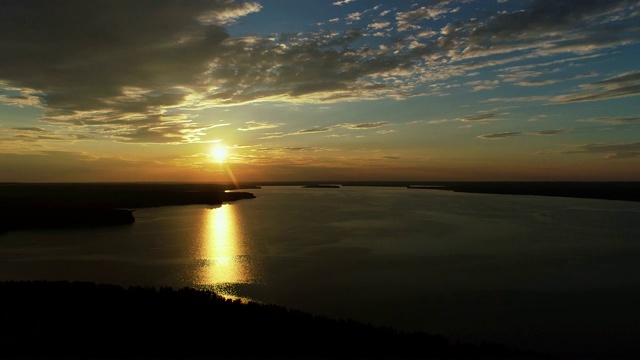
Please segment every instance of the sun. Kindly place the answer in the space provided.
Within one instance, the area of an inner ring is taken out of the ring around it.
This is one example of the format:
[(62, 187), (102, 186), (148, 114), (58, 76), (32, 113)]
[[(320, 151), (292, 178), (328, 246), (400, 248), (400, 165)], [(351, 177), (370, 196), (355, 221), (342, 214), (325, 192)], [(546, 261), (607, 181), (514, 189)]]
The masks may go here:
[(216, 145), (210, 150), (210, 154), (213, 160), (218, 163), (223, 163), (227, 161), (228, 155), (227, 149), (224, 146), (220, 145)]

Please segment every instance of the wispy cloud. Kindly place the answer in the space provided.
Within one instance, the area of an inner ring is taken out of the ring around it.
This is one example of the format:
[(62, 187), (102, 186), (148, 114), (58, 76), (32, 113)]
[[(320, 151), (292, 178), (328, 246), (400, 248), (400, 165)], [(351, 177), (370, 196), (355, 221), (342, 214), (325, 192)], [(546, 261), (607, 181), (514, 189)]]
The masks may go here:
[(330, 127), (316, 127), (310, 128), (287, 133), (283, 132), (267, 133), (263, 136), (259, 138), (261, 139), (278, 138), (288, 136), (302, 135), (309, 134), (319, 133), (331, 131), (333, 129)]
[(619, 116), (613, 116), (609, 117), (599, 117), (595, 118), (583, 119), (577, 121), (584, 122), (589, 122), (604, 123), (614, 125), (634, 124), (636, 123), (640, 124), (640, 116), (621, 117)]
[(521, 132), (501, 132), (503, 133), (499, 133), (487, 134), (479, 135), (478, 138), (483, 139), (489, 140), (502, 139), (509, 137), (517, 136), (523, 133)]
[(93, 138), (91, 136), (79, 133), (57, 131), (49, 130), (38, 127), (20, 127), (8, 128), (0, 127), (0, 142), (28, 142), (28, 143), (57, 141), (72, 142), (80, 140), (89, 140)]
[[(316, 127), (305, 129), (295, 131), (286, 133), (285, 132), (267, 133), (259, 139), (277, 138), (281, 137), (290, 136), (310, 134), (326, 132), (334, 131), (332, 130), (336, 129), (361, 130), (374, 129), (389, 125), (391, 123), (383, 121), (378, 122), (362, 123), (352, 124), (354, 123), (346, 123), (340, 124), (324, 127)], [(343, 136), (342, 134), (334, 136), (337, 137)]]
[(498, 115), (493, 113), (484, 113), (486, 114), (469, 115), (458, 118), (458, 120), (465, 122), (476, 122), (493, 121), (498, 119)]
[(640, 142), (636, 142), (632, 143), (610, 144), (587, 144), (575, 146), (571, 149), (564, 152), (566, 153), (584, 153), (605, 154), (606, 159), (612, 159), (631, 158), (640, 157)]
[(363, 123), (353, 124), (342, 124), (338, 125), (338, 127), (342, 127), (348, 129), (360, 130), (365, 129), (377, 128), (388, 125), (391, 123), (384, 121), (380, 121), (378, 122)]
[(478, 138), (488, 140), (495, 140), (502, 139), (510, 137), (526, 135), (539, 136), (552, 136), (571, 132), (571, 130), (565, 129), (556, 129), (552, 130), (528, 131), (505, 132), (488, 134), (479, 135)]
[(548, 100), (552, 98), (549, 96), (541, 96), (533, 95), (535, 96), (520, 97), (504, 98), (506, 97), (492, 98), (485, 100), (481, 101), (483, 102), (498, 102), (502, 103), (523, 102), (549, 101)]
[(619, 75), (597, 82), (581, 86), (583, 92), (575, 94), (561, 95), (551, 99), (551, 103), (563, 103), (580, 102), (606, 100), (611, 99), (632, 96), (636, 96), (640, 95), (640, 72), (632, 72)]
[(260, 130), (265, 129), (276, 128), (282, 125), (283, 125), (283, 123), (279, 123), (275, 124), (271, 123), (261, 122), (252, 121), (248, 121), (247, 123), (246, 121), (246, 126), (238, 128), (238, 130), (243, 131), (249, 131)]

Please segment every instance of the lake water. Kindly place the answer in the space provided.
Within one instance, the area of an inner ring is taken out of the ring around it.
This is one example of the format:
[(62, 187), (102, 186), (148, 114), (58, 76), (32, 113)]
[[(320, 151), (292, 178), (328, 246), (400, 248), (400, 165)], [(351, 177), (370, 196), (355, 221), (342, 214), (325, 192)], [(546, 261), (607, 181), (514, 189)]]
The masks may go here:
[(131, 285), (209, 288), (227, 296), (277, 304), (335, 318), (349, 318), (378, 325), (443, 334), (453, 340), (496, 341), (520, 347), (571, 354), (581, 351), (588, 354), (640, 351), (635, 339), (639, 337), (640, 311), (636, 310), (640, 295), (640, 203), (617, 201), (506, 195), (469, 194), (435, 190), (376, 187), (309, 188), (276, 186), (249, 190), (258, 197), (216, 207), (188, 206), (136, 209), (133, 225), (95, 229), (16, 231), (0, 235), (0, 280), (76, 280)]

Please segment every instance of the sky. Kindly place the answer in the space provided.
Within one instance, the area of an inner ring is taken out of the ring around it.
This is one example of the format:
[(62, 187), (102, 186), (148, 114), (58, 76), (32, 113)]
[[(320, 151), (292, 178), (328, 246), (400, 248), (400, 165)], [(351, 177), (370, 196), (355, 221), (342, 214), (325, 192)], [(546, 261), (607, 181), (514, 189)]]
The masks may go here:
[(0, 182), (179, 182), (356, 181), (640, 181), (640, 0), (274, 0), (252, 1), (212, 0), (0, 0)]

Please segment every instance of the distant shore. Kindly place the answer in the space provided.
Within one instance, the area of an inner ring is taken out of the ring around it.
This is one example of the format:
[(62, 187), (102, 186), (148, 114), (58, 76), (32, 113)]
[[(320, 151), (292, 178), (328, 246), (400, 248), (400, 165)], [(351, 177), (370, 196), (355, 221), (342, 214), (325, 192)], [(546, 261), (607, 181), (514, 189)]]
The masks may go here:
[(285, 186), (289, 185), (309, 187), (318, 187), (312, 185), (323, 184), (334, 184), (339, 187), (360, 186), (389, 187), (403, 187), (411, 190), (418, 189), (425, 189), (472, 193), (516, 195), (527, 195), (560, 197), (583, 198), (629, 201), (640, 201), (640, 181), (605, 181), (597, 182), (575, 181), (480, 181), (476, 182), (470, 181), (348, 181), (296, 182), (268, 182), (260, 184), (267, 186)]
[(433, 184), (432, 189), (447, 190), (458, 192), (492, 194), (548, 196), (556, 197), (586, 198), (612, 200), (631, 201), (640, 201), (640, 182), (457, 182), (453, 183), (445, 183)]

